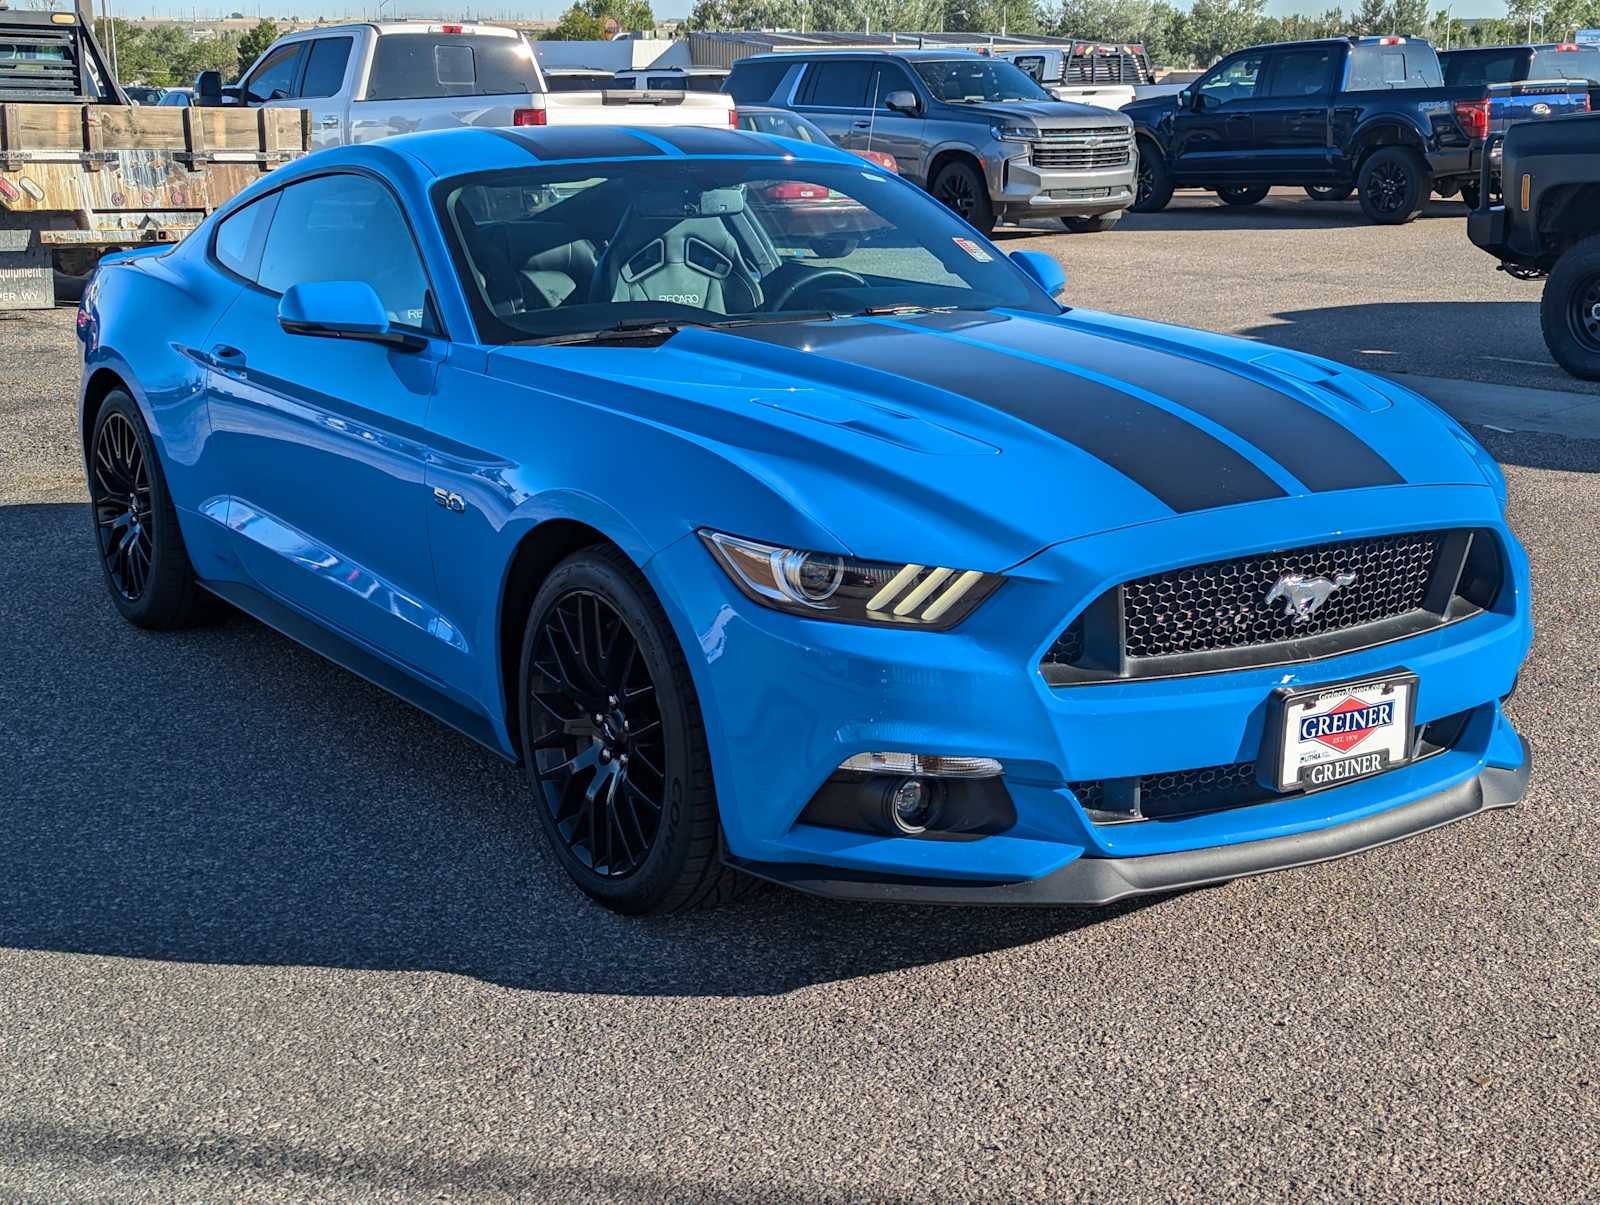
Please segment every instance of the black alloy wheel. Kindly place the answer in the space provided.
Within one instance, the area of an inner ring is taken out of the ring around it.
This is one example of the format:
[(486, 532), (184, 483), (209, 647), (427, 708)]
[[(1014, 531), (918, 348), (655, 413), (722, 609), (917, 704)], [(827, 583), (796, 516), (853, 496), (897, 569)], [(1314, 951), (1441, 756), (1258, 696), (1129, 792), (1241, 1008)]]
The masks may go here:
[(989, 234), (994, 228), (996, 217), (983, 176), (975, 166), (965, 161), (957, 160), (948, 163), (940, 169), (931, 186), (932, 195), (982, 233)]
[(936, 195), (937, 199), (965, 219), (970, 219), (976, 202), (976, 191), (970, 179), (963, 173), (948, 172), (941, 176)]
[(1416, 152), (1406, 147), (1391, 146), (1379, 148), (1367, 157), (1359, 171), (1360, 203), (1365, 216), (1374, 224), (1395, 225), (1409, 223), (1421, 213), (1431, 193), (1431, 185), (1426, 164)]
[(1134, 207), (1135, 211), (1141, 211), (1141, 207), (1148, 206), (1155, 191), (1155, 168), (1149, 155), (1140, 155), (1137, 168)]
[(1228, 206), (1241, 207), (1254, 205), (1265, 199), (1270, 190), (1268, 186), (1229, 185), (1217, 188), (1216, 193), (1220, 200)]
[(666, 799), (666, 747), (657, 689), (634, 634), (621, 614), (595, 592), (576, 590), (556, 598), (540, 618), (534, 640), (528, 698), (534, 709), (532, 752), (541, 793), (557, 832), (576, 861), (602, 879), (631, 876), (645, 862), (660, 830)]
[(1582, 240), (1563, 253), (1553, 267), (1545, 284), (1540, 307), (1541, 329), (1553, 358), (1569, 373), (1584, 380), (1600, 380), (1600, 234)]
[(100, 423), (94, 439), (90, 464), (91, 500), (101, 556), (112, 588), (126, 602), (138, 602), (146, 593), (154, 561), (152, 497), (149, 472), (142, 443), (130, 420), (121, 412), (112, 412)]
[(1398, 213), (1405, 203), (1408, 183), (1405, 173), (1396, 163), (1385, 162), (1376, 165), (1369, 171), (1365, 187), (1372, 197), (1373, 208), (1380, 213), (1387, 214)]

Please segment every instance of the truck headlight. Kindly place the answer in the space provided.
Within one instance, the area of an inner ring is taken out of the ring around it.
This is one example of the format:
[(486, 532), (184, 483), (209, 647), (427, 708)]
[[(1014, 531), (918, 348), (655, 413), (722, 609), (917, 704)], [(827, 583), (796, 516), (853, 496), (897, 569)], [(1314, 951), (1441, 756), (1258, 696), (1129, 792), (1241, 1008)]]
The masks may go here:
[(1035, 127), (1008, 125), (991, 127), (991, 133), (993, 137), (999, 140), (1027, 142), (1033, 142), (1038, 140), (1040, 136), (1039, 130)]
[(811, 619), (882, 626), (909, 626), (945, 630), (956, 626), (1001, 584), (1001, 576), (975, 571), (910, 563), (877, 562), (773, 545), (702, 529), (701, 539), (741, 592), (762, 605)]

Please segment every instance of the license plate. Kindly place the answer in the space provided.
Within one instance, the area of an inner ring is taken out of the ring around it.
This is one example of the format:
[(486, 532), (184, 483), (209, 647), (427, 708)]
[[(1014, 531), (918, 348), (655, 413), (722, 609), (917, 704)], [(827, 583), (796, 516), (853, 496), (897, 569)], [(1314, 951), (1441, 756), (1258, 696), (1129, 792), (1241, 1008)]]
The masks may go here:
[(1408, 761), (1412, 755), (1417, 676), (1408, 672), (1398, 670), (1378, 677), (1302, 690), (1279, 690), (1274, 697), (1265, 751), (1271, 754), (1270, 770), (1262, 776), (1280, 791), (1309, 791), (1331, 787), (1390, 770)]

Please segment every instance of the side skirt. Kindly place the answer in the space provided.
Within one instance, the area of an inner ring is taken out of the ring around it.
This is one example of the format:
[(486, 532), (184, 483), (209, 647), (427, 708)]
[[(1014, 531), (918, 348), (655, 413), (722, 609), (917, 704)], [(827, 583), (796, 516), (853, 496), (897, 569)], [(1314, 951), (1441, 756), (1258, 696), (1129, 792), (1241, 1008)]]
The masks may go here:
[(488, 718), (466, 707), (361, 646), (305, 616), (258, 589), (237, 582), (201, 581), (200, 586), (290, 639), (421, 710), (478, 743), (512, 765), (520, 760), (503, 749)]

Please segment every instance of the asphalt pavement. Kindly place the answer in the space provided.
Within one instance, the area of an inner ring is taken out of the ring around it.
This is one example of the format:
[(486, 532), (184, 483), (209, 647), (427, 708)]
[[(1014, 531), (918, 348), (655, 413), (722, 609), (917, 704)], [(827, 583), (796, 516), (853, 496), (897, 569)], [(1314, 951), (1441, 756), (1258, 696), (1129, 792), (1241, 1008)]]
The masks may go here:
[[(262, 1199), (951, 1200), (955, 1199), (1573, 1201), (1600, 1197), (1600, 871), (1593, 716), (1600, 703), (1600, 442), (1560, 434), (1480, 431), (1510, 477), (1512, 521), (1533, 557), (1537, 642), (1510, 710), (1538, 759), (1527, 803), (1341, 862), (1100, 911), (957, 910), (830, 904), (770, 889), (721, 912), (663, 921), (623, 920), (594, 907), (569, 886), (546, 848), (515, 771), (415, 711), (241, 616), (185, 634), (144, 634), (119, 621), (98, 579), (77, 458), (70, 314), (0, 322), (0, 778), (0, 1199)], [(1566, 377), (1479, 365), (1471, 350), (1544, 351), (1523, 316), (1454, 333), (1451, 315), (1519, 305), (1484, 260), (1453, 258), (1473, 279), (1424, 276), (1465, 223), (1434, 218), (1396, 232), (1235, 212), (1189, 218), (1186, 203), (1102, 237), (1020, 233), (1063, 256), (1078, 302), (1258, 333), (1358, 362), (1383, 332), (1409, 372), (1571, 388)], [(1427, 290), (1452, 298), (1435, 317)]]

